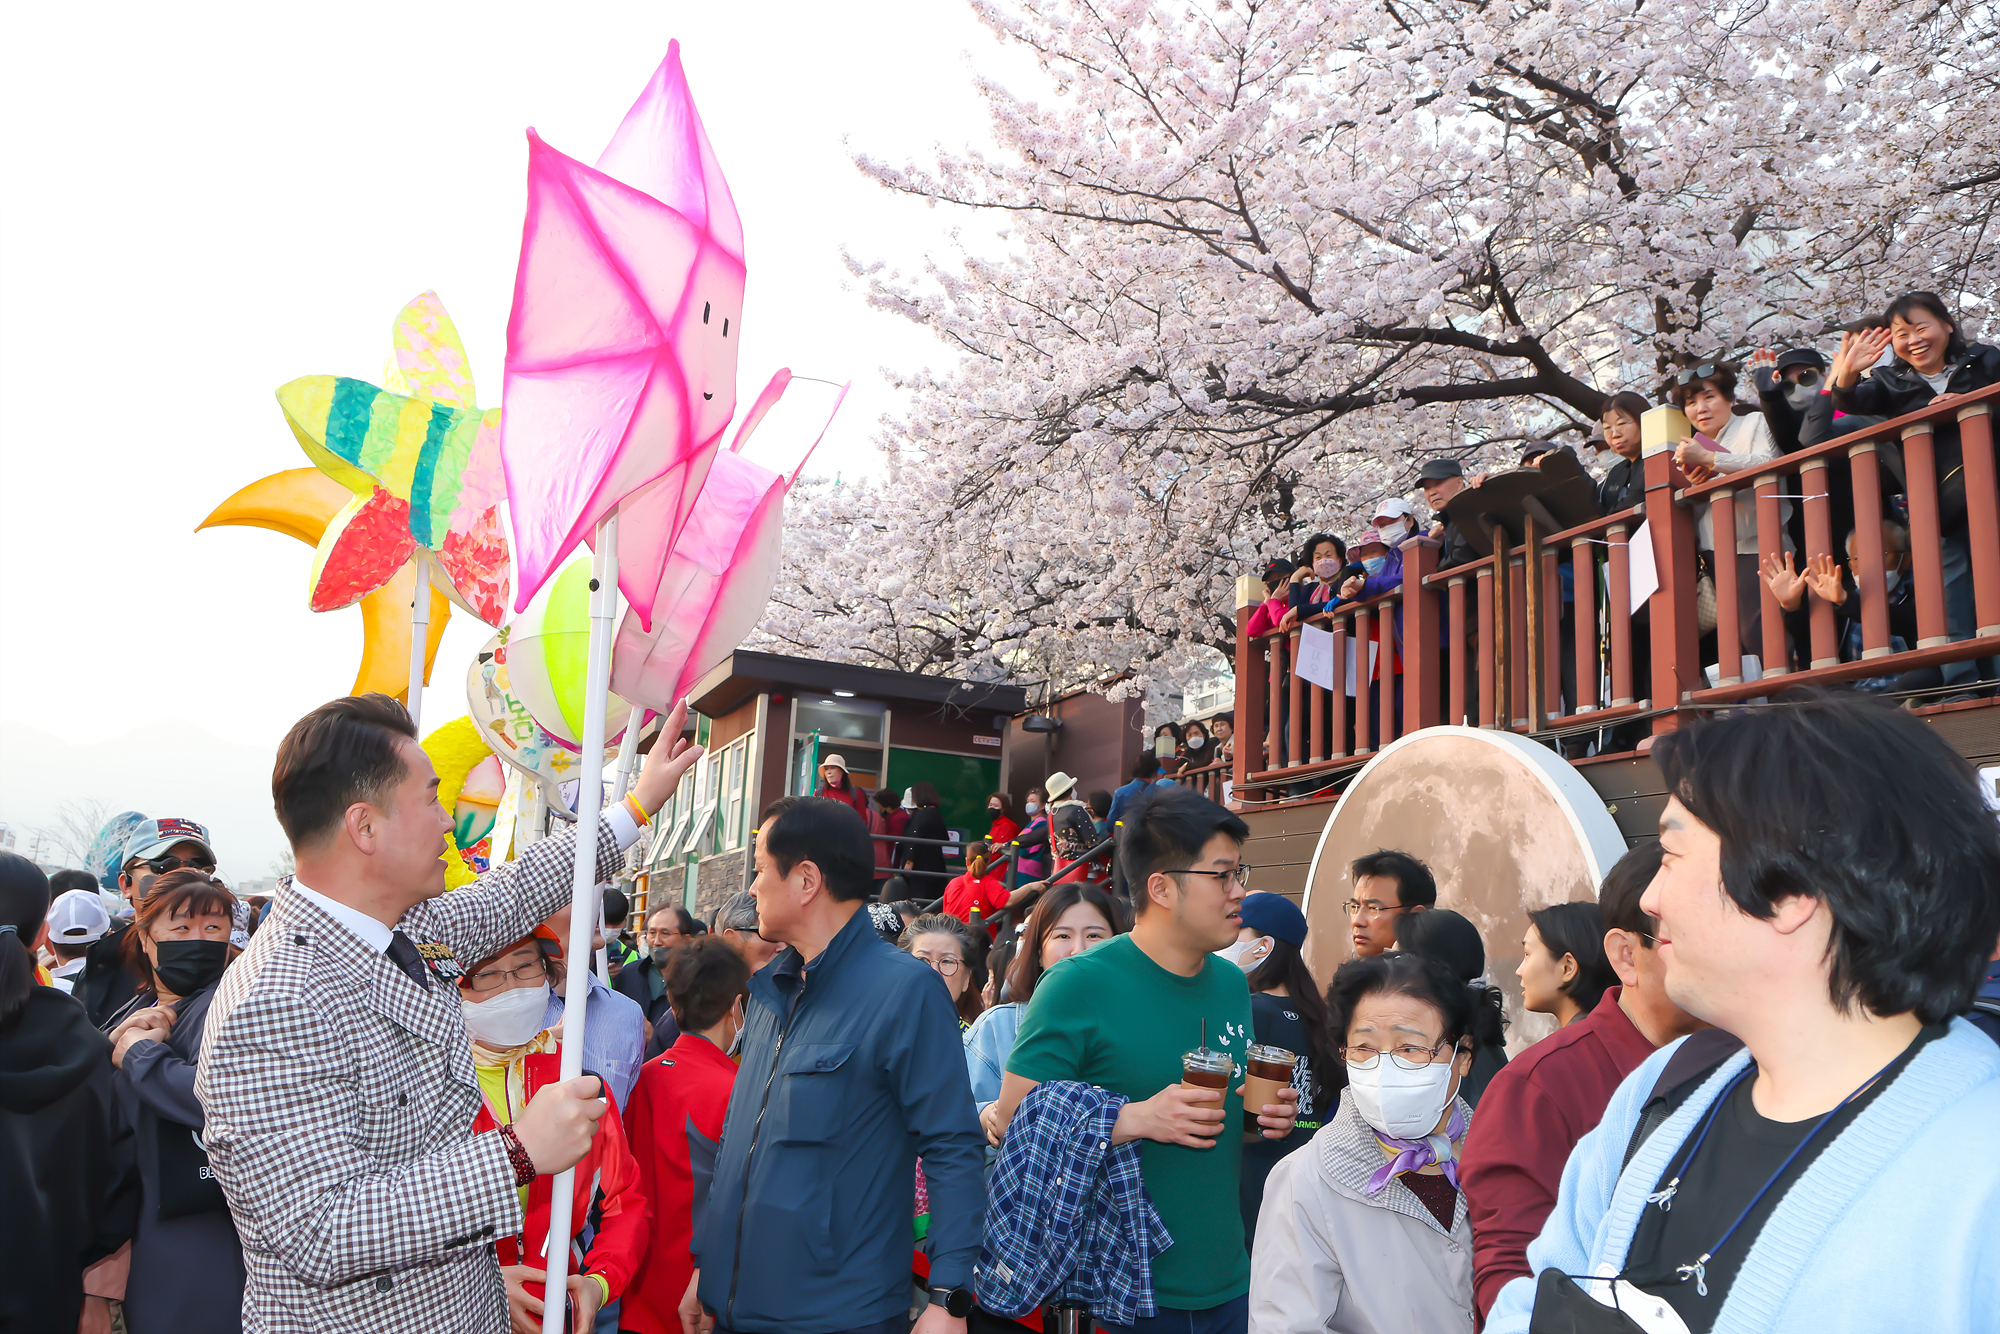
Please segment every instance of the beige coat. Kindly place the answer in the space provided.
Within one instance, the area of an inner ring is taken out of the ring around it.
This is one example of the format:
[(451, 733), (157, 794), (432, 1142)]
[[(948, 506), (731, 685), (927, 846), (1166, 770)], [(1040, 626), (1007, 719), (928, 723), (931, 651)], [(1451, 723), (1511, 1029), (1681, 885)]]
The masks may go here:
[(1308, 1145), (1282, 1159), (1268, 1178), (1257, 1225), (1249, 1297), (1249, 1334), (1455, 1334), (1473, 1329), (1472, 1236), (1462, 1193), (1448, 1234), (1431, 1213), (1398, 1179), (1372, 1199), (1363, 1192), (1369, 1176), (1385, 1162), (1376, 1139), (1346, 1098)]

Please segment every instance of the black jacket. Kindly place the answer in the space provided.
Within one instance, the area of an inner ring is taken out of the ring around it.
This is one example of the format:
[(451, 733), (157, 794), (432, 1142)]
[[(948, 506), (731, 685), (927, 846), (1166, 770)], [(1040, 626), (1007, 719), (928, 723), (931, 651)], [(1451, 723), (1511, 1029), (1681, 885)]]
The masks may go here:
[[(1889, 366), (1877, 367), (1849, 388), (1834, 387), (1831, 392), (1832, 406), (1843, 413), (1887, 419), (1919, 410), (1938, 395), (1924, 379), (1900, 357)], [(1935, 459), (1941, 523), (1947, 532), (1963, 526), (1966, 513), (1960, 434), (1955, 420), (1934, 423)], [(1945, 391), (1954, 394), (1968, 393), (2000, 383), (2000, 348), (1977, 343), (1969, 345), (1954, 363)]]
[(113, 1080), (123, 1114), (136, 1130), (135, 1148), (143, 1189), (125, 1305), (127, 1321), (134, 1334), (171, 1330), (181, 1334), (219, 1334), (240, 1329), (245, 1270), (240, 1243), (230, 1213), (224, 1208), (160, 1219), (162, 1139), (203, 1129), (205, 1118), (193, 1087), (209, 1006), (216, 989), (212, 986), (175, 1004), (175, 1021), (165, 1042), (141, 1041), (130, 1046)]
[(130, 923), (116, 922), (105, 935), (87, 947), (85, 968), (74, 989), (74, 995), (82, 1004), (92, 1024), (101, 1027), (118, 1010), (132, 1000), (137, 990), (136, 981), (120, 957), (120, 947)]
[[(943, 846), (918, 844), (903, 844), (898, 847), (898, 865), (919, 871), (942, 873), (946, 866)], [(914, 810), (903, 832), (907, 837), (942, 841), (948, 837), (948, 831), (941, 813), (937, 807), (919, 807)], [(927, 900), (942, 895), (945, 881), (935, 876), (924, 876), (911, 886), (917, 897)]]
[[(660, 967), (652, 961), (652, 954), (642, 954), (635, 964), (626, 964), (612, 980), (612, 990), (638, 1002), (638, 1007), (646, 1013), (646, 1061), (674, 1046), (674, 1036), (680, 1036), (680, 1031), (674, 1022), (674, 1008), (666, 999), (666, 986), (660, 982)], [(659, 1020), (663, 1015), (672, 1033), (663, 1043)]]
[(1643, 460), (1627, 460), (1620, 457), (1597, 485), (1596, 500), (1602, 514), (1616, 513), (1642, 503), (1645, 495), (1645, 481)]
[(0, 1330), (74, 1331), (82, 1309), (82, 1271), (117, 1250), (133, 1236), (140, 1197), (132, 1127), (121, 1113), (114, 1092), (110, 1042), (94, 1029), (78, 1001), (51, 988), (35, 987), (14, 1029), (0, 1034), (0, 1220), (0, 1255), (5, 1255), (9, 1279), (0, 1285)]

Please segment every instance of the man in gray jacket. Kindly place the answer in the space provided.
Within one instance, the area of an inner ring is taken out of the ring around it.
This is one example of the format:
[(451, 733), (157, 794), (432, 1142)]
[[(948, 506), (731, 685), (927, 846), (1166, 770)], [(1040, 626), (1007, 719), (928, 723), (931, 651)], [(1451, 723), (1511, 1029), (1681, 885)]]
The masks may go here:
[[(522, 1228), (519, 1187), (582, 1159), (605, 1105), (595, 1076), (546, 1086), (496, 1134), (472, 1134), (481, 1099), (455, 981), (463, 967), (528, 934), (570, 898), (576, 833), (545, 840), (461, 890), (445, 895), (443, 856), (452, 817), (437, 802), (438, 780), (402, 705), (374, 693), (331, 701), (299, 721), (281, 744), (273, 777), (274, 809), (296, 855), (296, 877), (279, 889), (271, 915), (221, 981), (210, 1009), (194, 1088), (206, 1115), (205, 1146), (241, 1236), (247, 1273), (242, 1327), (253, 1334), (423, 1330), (438, 1334), (506, 1334), (511, 1322), (493, 1240)], [(659, 810), (700, 751), (683, 743), (678, 709), (632, 795), (645, 814)], [(594, 829), (596, 880), (609, 880), (639, 829), (634, 810), (618, 805)]]

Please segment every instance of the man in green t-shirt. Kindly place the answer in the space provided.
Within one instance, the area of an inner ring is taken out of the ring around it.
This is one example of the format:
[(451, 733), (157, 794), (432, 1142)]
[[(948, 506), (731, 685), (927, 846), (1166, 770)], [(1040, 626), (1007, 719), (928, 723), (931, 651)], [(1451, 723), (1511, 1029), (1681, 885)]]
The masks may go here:
[[(1091, 1083), (1128, 1098), (1114, 1128), (1114, 1143), (1140, 1140), (1143, 1182), (1174, 1243), (1154, 1260), (1152, 1277), (1158, 1316), (1139, 1320), (1134, 1331), (1173, 1330), (1181, 1334), (1245, 1334), (1249, 1267), (1238, 1198), (1243, 1141), (1241, 1092), (1252, 1020), (1247, 981), (1240, 969), (1212, 953), (1235, 943), (1248, 873), (1240, 854), (1249, 830), (1240, 818), (1184, 786), (1157, 788), (1125, 813), (1118, 855), (1134, 892), (1132, 933), (1057, 963), (1039, 979), (1010, 1055), (996, 1108), (1003, 1128), (1022, 1098), (1041, 1081), (1064, 1080)], [(1234, 1058), (1228, 1093), (1182, 1086), (1182, 1056), (1203, 1045)], [(1262, 1134), (1278, 1140), (1292, 1132), (1297, 1093), (1287, 1088), (1284, 1102), (1260, 1110)]]

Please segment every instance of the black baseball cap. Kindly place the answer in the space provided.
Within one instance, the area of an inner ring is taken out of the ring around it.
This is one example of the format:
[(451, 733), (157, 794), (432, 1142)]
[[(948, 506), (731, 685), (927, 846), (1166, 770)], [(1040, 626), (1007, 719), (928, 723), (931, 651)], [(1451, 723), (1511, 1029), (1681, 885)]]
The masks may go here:
[(1437, 481), (1457, 477), (1461, 478), (1465, 475), (1461, 465), (1457, 460), (1446, 458), (1437, 458), (1428, 461), (1422, 465), (1418, 475), (1419, 481)]
[(1262, 580), (1268, 584), (1277, 582), (1294, 573), (1297, 567), (1295, 563), (1285, 558), (1281, 557), (1272, 560), (1264, 568), (1261, 575)]
[(1811, 348), (1796, 348), (1786, 350), (1779, 355), (1773, 372), (1780, 375), (1786, 369), (1796, 366), (1809, 366), (1822, 370), (1828, 369), (1829, 362), (1816, 350)]

